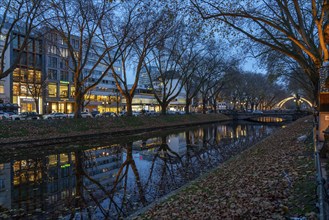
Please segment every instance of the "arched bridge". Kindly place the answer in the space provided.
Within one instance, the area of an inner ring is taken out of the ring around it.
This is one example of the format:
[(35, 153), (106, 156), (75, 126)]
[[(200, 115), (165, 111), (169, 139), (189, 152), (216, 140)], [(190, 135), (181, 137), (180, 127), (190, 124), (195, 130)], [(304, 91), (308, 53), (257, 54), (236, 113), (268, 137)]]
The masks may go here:
[(298, 100), (299, 103), (300, 101), (299, 105), (300, 104), (304, 102), (305, 104), (306, 102), (309, 107), (313, 107), (313, 104), (308, 100), (302, 97), (299, 97), (297, 100), (296, 96), (290, 96), (292, 97), (288, 97), (282, 100), (276, 104), (276, 108), (280, 108), (281, 109), (284, 105), (285, 104), (289, 101), (292, 100), (296, 102)]

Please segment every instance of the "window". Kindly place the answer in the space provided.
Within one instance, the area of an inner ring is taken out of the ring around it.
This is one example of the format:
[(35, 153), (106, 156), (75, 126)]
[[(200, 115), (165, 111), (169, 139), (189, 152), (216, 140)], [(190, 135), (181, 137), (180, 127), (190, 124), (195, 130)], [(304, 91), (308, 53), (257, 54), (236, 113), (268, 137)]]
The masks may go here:
[(56, 47), (57, 46), (49, 46), (48, 49), (48, 53), (51, 54), (56, 54), (56, 50), (57, 52)]
[(70, 94), (71, 96), (70, 95), (71, 98), (75, 97), (75, 87), (73, 86), (71, 86), (71, 90)]
[(61, 84), (60, 87), (60, 97), (63, 98), (68, 98), (68, 85), (66, 84)]
[(28, 42), (28, 46), (27, 44), (28, 50), (28, 52), (32, 52), (30, 53), (34, 52), (34, 46), (33, 39), (29, 39)]
[(60, 163), (63, 164), (67, 164), (69, 161), (68, 154), (63, 153), (61, 154), (60, 155)]
[(34, 64), (34, 58), (33, 54), (28, 54), (28, 66), (32, 66), (33, 68)]
[(69, 75), (67, 71), (61, 71), (60, 74), (60, 80), (63, 81), (68, 81), (69, 79)]
[(61, 57), (65, 57), (64, 58), (68, 57), (68, 49), (64, 48), (60, 48), (60, 53)]
[(14, 35), (13, 43), (13, 47), (16, 49), (18, 49), (18, 47), (19, 37), (16, 35)]
[(42, 65), (42, 55), (36, 55), (36, 67), (41, 69)]
[(79, 40), (73, 39), (72, 40), (72, 44), (73, 48), (78, 49), (79, 47)]
[(55, 80), (57, 80), (57, 70), (52, 69), (48, 69), (48, 79)]
[(0, 179), (0, 190), (4, 189), (5, 187), (5, 180), (4, 179)]
[(57, 155), (50, 155), (48, 156), (49, 160), (49, 165), (52, 166), (56, 166), (57, 165), (58, 157)]
[(20, 95), (19, 88), (19, 84), (17, 83), (13, 83), (13, 95), (17, 95), (16, 96)]
[(2, 81), (0, 81), (0, 94), (4, 94), (4, 82)]
[(48, 59), (48, 67), (55, 68), (57, 68), (57, 59), (58, 58), (49, 56)]
[(51, 97), (57, 97), (57, 85), (55, 84), (49, 84), (48, 87), (48, 96)]
[(35, 52), (38, 53), (42, 53), (42, 42), (40, 40), (36, 40), (35, 43)]

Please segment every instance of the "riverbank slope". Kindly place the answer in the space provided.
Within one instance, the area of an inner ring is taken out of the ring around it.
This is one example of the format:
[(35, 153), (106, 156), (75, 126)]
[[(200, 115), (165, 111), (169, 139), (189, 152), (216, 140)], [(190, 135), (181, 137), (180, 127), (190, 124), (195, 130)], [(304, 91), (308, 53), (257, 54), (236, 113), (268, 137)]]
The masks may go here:
[[(199, 179), (177, 193), (158, 204), (153, 204), (147, 211), (132, 219), (285, 219), (288, 217), (294, 217), (305, 216), (309, 219), (316, 219), (316, 195), (315, 174), (312, 143), (311, 144), (312, 117), (306, 117), (286, 126), (239, 155), (226, 162), (221, 166), (208, 174), (199, 178)], [(299, 138), (309, 136), (308, 138)]]
[(18, 121), (0, 121), (0, 144), (8, 144), (31, 141), (45, 141), (53, 139), (60, 139), (69, 138), (73, 139), (87, 136), (91, 136), (103, 134), (116, 135), (124, 135), (147, 131), (151, 131), (157, 129), (167, 128), (181, 126), (188, 126), (205, 123), (225, 121), (230, 120), (230, 118), (221, 114), (192, 114), (190, 115), (169, 115), (152, 117), (148, 116), (132, 117), (102, 118), (69, 119), (55, 120), (40, 120)]

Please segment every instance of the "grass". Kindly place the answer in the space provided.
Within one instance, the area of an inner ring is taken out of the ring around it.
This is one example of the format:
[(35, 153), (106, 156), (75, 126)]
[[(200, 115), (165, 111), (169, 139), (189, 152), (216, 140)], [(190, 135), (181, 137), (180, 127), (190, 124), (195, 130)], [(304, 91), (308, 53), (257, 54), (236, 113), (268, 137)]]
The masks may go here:
[(194, 115), (172, 115), (152, 117), (131, 117), (109, 118), (76, 119), (52, 120), (7, 121), (0, 121), (0, 141), (6, 139), (12, 139), (27, 140), (36, 138), (53, 137), (59, 137), (75, 135), (95, 134), (99, 133), (132, 130), (142, 128), (159, 128), (169, 126), (190, 124), (193, 123), (211, 122), (229, 120), (229, 118), (220, 114), (210, 114), (206, 115), (200, 114)]

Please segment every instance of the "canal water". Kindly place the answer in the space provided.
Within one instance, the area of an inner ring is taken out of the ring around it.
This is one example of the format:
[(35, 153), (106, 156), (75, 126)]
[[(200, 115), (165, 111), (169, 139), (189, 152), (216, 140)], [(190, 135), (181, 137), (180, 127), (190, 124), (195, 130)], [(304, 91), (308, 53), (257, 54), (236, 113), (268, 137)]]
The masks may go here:
[(144, 207), (201, 175), (233, 156), (239, 153), (273, 132), (279, 126), (259, 124), (241, 123), (235, 124), (210, 124), (176, 130), (164, 131), (160, 133), (148, 133), (113, 141), (98, 139), (83, 143), (71, 143), (64, 146), (51, 146), (51, 150), (45, 150), (46, 147), (36, 147), (29, 151), (20, 152), (19, 150), (1, 154), (0, 161), (0, 219), (12, 218), (21, 219), (110, 219), (123, 218)]

